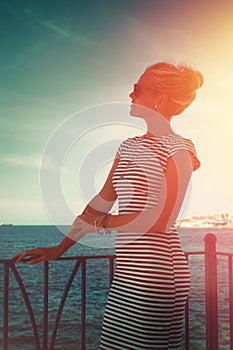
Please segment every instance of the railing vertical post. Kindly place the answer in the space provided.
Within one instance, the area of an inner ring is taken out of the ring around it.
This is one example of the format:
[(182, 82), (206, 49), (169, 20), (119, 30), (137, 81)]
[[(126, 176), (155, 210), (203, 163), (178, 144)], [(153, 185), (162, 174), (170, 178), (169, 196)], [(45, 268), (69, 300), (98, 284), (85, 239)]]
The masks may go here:
[(109, 268), (109, 281), (110, 287), (113, 279), (114, 273), (114, 257), (110, 257), (109, 260), (109, 265), (110, 263)]
[(205, 284), (206, 306), (206, 349), (211, 350), (218, 350), (218, 311), (217, 288), (217, 268), (216, 245), (216, 236), (210, 233), (205, 236)]
[(6, 262), (4, 265), (4, 301), (3, 320), (3, 350), (8, 350), (8, 320), (9, 306), (8, 302), (9, 292), (9, 266)]
[(232, 256), (229, 256), (228, 259), (228, 265), (229, 283), (229, 304), (230, 322), (230, 350), (233, 350), (233, 284), (232, 267)]
[[(190, 346), (189, 337), (189, 299), (188, 297), (186, 302), (185, 309), (185, 350), (189, 350), (189, 344)], [(188, 253), (185, 253), (185, 257), (186, 257), (188, 264), (189, 262), (189, 257)]]
[(188, 298), (185, 306), (185, 350), (189, 350), (189, 301)]
[(43, 324), (43, 350), (48, 350), (48, 271), (49, 265), (48, 267), (48, 262), (45, 262), (44, 265), (44, 305)]
[(82, 293), (81, 312), (81, 350), (85, 350), (86, 348), (86, 259), (83, 259), (82, 262)]

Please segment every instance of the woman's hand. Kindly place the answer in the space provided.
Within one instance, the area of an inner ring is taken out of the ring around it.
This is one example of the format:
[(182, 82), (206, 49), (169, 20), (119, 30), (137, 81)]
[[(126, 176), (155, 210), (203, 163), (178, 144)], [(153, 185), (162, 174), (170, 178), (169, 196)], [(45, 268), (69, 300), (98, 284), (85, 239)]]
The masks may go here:
[(25, 263), (27, 262), (31, 264), (37, 264), (37, 263), (46, 261), (55, 260), (61, 256), (61, 254), (62, 254), (57, 246), (53, 247), (43, 248), (36, 248), (31, 250), (27, 250), (17, 254), (12, 257), (12, 259), (16, 260), (17, 262), (21, 262)]

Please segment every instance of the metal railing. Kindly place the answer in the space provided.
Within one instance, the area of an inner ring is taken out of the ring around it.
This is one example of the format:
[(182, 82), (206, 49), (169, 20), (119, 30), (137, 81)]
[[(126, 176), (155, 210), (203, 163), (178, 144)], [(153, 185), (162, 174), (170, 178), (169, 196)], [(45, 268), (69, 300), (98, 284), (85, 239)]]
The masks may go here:
[[(48, 336), (49, 302), (49, 262), (44, 262), (43, 289), (43, 326), (42, 339), (40, 339), (38, 328), (32, 306), (25, 287), (19, 272), (13, 260), (0, 260), (0, 264), (4, 264), (3, 295), (3, 350), (8, 350), (9, 336), (9, 297), (10, 289), (9, 284), (10, 280), (8, 272), (12, 271), (23, 296), (29, 316), (33, 333), (35, 346), (35, 350), (54, 350), (57, 333), (63, 309), (74, 278), (79, 270), (81, 271), (81, 350), (86, 350), (86, 273), (86, 262), (92, 259), (109, 259), (109, 284), (111, 284), (114, 272), (114, 265), (115, 255), (102, 255), (100, 256), (86, 256), (64, 257), (57, 260), (72, 260), (76, 261), (65, 288), (58, 308), (54, 325), (51, 333), (51, 337)], [(230, 350), (233, 350), (233, 285), (232, 262), (233, 253), (216, 252), (216, 237), (211, 232), (205, 236), (205, 247), (204, 251), (188, 252), (184, 253), (189, 261), (191, 255), (203, 255), (205, 267), (205, 315), (206, 337), (206, 349), (211, 350), (218, 350), (218, 285), (217, 262), (217, 256), (225, 256), (228, 260), (228, 277), (229, 299), (229, 328)], [(190, 350), (190, 337), (189, 302), (187, 302), (185, 312), (185, 349)]]
[[(229, 311), (229, 349), (233, 350), (233, 285), (232, 262), (233, 253), (217, 252), (216, 249), (216, 236), (211, 233), (207, 233), (204, 239), (204, 251), (188, 252), (184, 253), (189, 261), (189, 256), (198, 255), (204, 255), (205, 277), (205, 315), (206, 337), (206, 350), (219, 350), (219, 342), (218, 335), (219, 331), (218, 316), (218, 284), (217, 261), (217, 257), (223, 256), (228, 259), (228, 279)], [(190, 343), (189, 330), (190, 326), (189, 321), (189, 300), (186, 305), (185, 314), (185, 350), (190, 350)]]

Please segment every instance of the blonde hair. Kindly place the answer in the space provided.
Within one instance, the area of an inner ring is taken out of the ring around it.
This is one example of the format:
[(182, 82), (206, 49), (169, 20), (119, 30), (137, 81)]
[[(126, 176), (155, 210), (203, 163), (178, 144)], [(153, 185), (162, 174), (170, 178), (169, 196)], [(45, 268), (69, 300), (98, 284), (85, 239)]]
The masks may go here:
[(176, 65), (172, 63), (164, 62), (159, 62), (147, 68), (143, 75), (147, 78), (152, 90), (155, 90), (156, 92), (166, 94), (171, 102), (173, 102), (185, 108), (195, 99), (196, 95), (196, 90), (200, 88), (203, 84), (203, 77), (201, 73), (182, 63)]

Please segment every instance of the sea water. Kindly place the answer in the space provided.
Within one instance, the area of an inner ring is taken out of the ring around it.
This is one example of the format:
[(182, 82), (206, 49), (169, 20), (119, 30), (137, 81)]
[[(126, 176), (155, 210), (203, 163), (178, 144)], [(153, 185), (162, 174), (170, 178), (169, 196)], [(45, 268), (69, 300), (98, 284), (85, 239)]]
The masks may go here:
[[(107, 299), (109, 288), (109, 261), (105, 259), (87, 261), (86, 320), (86, 350), (98, 350), (105, 304)], [(23, 250), (41, 246), (52, 246), (58, 244), (64, 236), (55, 226), (8, 226), (0, 228), (0, 259), (9, 259), (15, 254)], [(205, 350), (205, 312), (204, 265), (203, 256), (194, 255), (189, 258), (191, 277), (191, 287), (189, 300), (190, 310), (190, 349)], [(79, 269), (74, 279), (65, 304), (58, 330), (55, 346), (55, 350), (81, 350), (81, 301), (82, 297), (81, 290), (81, 269)], [(9, 350), (31, 350), (35, 349), (31, 324), (22, 294), (12, 272), (10, 276), (9, 309)], [(42, 339), (43, 325), (43, 264), (33, 265), (16, 263), (16, 267), (20, 274), (31, 302), (40, 337)], [(49, 340), (53, 329), (60, 301), (69, 278), (76, 261), (53, 261), (49, 263)], [(179, 229), (181, 243), (184, 251), (204, 251), (204, 234), (212, 232), (217, 236), (217, 251), (233, 253), (233, 229), (214, 229), (210, 228), (200, 229)], [(230, 350), (229, 339), (229, 299), (227, 282), (228, 278), (227, 258), (219, 256), (218, 261), (218, 295), (219, 317), (219, 350)], [(64, 256), (100, 255), (114, 254), (114, 236), (108, 238), (90, 234), (83, 244), (77, 243), (64, 254)], [(0, 314), (3, 315), (3, 289), (4, 273), (3, 264), (0, 264)], [(2, 348), (3, 330), (2, 316), (0, 322), (0, 349)]]

